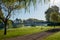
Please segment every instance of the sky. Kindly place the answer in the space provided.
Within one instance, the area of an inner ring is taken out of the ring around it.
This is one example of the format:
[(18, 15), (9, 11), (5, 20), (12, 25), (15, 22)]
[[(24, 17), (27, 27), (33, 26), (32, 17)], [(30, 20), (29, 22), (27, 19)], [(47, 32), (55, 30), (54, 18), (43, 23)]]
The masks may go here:
[[(40, 2), (38, 5), (36, 5), (35, 11), (33, 5), (31, 3), (30, 12), (27, 12), (25, 13), (24, 9), (20, 10), (15, 10), (14, 14), (15, 13), (16, 14), (12, 16), (11, 19), (14, 20), (17, 18), (20, 19), (26, 19), (33, 18), (41, 20), (45, 20), (46, 22), (45, 16), (45, 12), (49, 7), (49, 3), (43, 4), (43, 2), (41, 6)], [(60, 0), (55, 0), (54, 4), (53, 1), (53, 0), (50, 1), (50, 6), (54, 5), (58, 5), (56, 6), (60, 7)], [(12, 13), (13, 13), (13, 12), (12, 11)]]

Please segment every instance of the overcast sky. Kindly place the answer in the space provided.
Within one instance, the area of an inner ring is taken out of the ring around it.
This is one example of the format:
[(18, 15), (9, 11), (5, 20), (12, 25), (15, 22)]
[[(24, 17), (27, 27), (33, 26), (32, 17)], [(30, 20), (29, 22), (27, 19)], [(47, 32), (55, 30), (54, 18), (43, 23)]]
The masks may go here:
[[(25, 13), (23, 9), (20, 11), (21, 10), (17, 11), (13, 12), (17, 14), (16, 15), (10, 18), (13, 19), (17, 19), (15, 18), (24, 19), (33, 18), (41, 20), (46, 20), (45, 17), (45, 12), (49, 7), (49, 3), (47, 4), (41, 4), (43, 5), (40, 4), (36, 5), (35, 12), (33, 6), (31, 4), (30, 10), (30, 14), (29, 12)], [(50, 6), (55, 5), (56, 5), (60, 7), (60, 0), (55, 0), (54, 4), (53, 5), (53, 0), (50, 1)]]

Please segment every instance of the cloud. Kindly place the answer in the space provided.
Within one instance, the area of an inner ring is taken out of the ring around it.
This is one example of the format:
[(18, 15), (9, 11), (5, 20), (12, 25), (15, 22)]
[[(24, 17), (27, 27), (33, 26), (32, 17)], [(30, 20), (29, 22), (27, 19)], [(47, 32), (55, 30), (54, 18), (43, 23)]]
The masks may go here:
[[(54, 0), (50, 0), (50, 4), (51, 6), (54, 5), (58, 5), (56, 6), (60, 7), (60, 0)], [(54, 3), (52, 2), (54, 1)]]

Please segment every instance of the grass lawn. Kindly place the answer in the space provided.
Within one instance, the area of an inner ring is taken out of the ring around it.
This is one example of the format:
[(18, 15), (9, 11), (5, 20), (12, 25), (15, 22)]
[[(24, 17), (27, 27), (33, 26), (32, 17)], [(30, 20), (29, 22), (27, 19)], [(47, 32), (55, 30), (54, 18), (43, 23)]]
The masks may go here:
[(56, 33), (50, 36), (43, 40), (60, 40), (60, 32), (59, 32), (57, 33)]
[(3, 32), (5, 31), (1, 30), (0, 31), (0, 40), (7, 38), (9, 38), (19, 36), (23, 36), (24, 35), (36, 33), (47, 30), (53, 28), (51, 27), (42, 27), (43, 29), (41, 31), (41, 27), (23, 27), (19, 28), (15, 28), (9, 29), (7, 31), (7, 35), (4, 35)]
[(52, 28), (50, 27), (42, 27), (43, 29), (41, 31), (41, 27), (22, 27), (20, 28), (16, 28), (8, 29), (7, 31), (7, 35), (4, 35), (3, 32), (5, 31), (1, 30), (0, 31), (0, 40), (7, 38), (16, 37), (17, 36), (21, 36), (25, 35), (30, 34), (41, 32)]

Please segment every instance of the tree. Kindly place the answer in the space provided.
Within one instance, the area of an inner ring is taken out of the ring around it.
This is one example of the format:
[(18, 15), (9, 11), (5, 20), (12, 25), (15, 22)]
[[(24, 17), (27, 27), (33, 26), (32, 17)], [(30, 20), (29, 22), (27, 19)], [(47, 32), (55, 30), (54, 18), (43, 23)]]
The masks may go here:
[[(0, 17), (3, 18), (4, 18), (4, 17), (0, 6)], [(0, 21), (1, 22), (2, 22), (1, 18)]]
[(51, 22), (58, 22), (58, 14), (56, 13), (52, 13), (50, 18)]
[[(6, 11), (8, 12), (7, 16), (5, 16), (5, 18), (0, 17), (0, 18), (3, 22), (5, 24), (4, 27), (5, 25), (4, 30), (4, 35), (6, 35), (6, 31), (7, 29), (6, 30), (7, 23), (10, 17), (11, 17), (11, 13), (13, 10), (17, 10), (20, 9), (25, 8), (25, 10), (29, 8), (32, 1), (34, 7), (35, 5), (37, 1), (38, 0), (12, 0), (14, 1), (10, 0), (0, 0), (0, 11), (3, 12), (1, 10), (2, 8)], [(41, 1), (42, 0), (40, 0), (40, 1)], [(45, 0), (44, 1), (45, 3)], [(3, 6), (5, 7), (2, 7)]]
[[(56, 6), (53, 6), (47, 10), (45, 13), (46, 14), (46, 19), (48, 22), (54, 22), (54, 23), (58, 23), (59, 22), (60, 17), (59, 17), (60, 16), (60, 13), (59, 13), (59, 7)], [(59, 15), (59, 16), (58, 16)]]
[(59, 14), (59, 7), (55, 6), (52, 6), (52, 7), (48, 9), (45, 13), (46, 15), (46, 20), (48, 21), (52, 21), (50, 20), (51, 18), (50, 19), (51, 16), (51, 15), (55, 14)]

